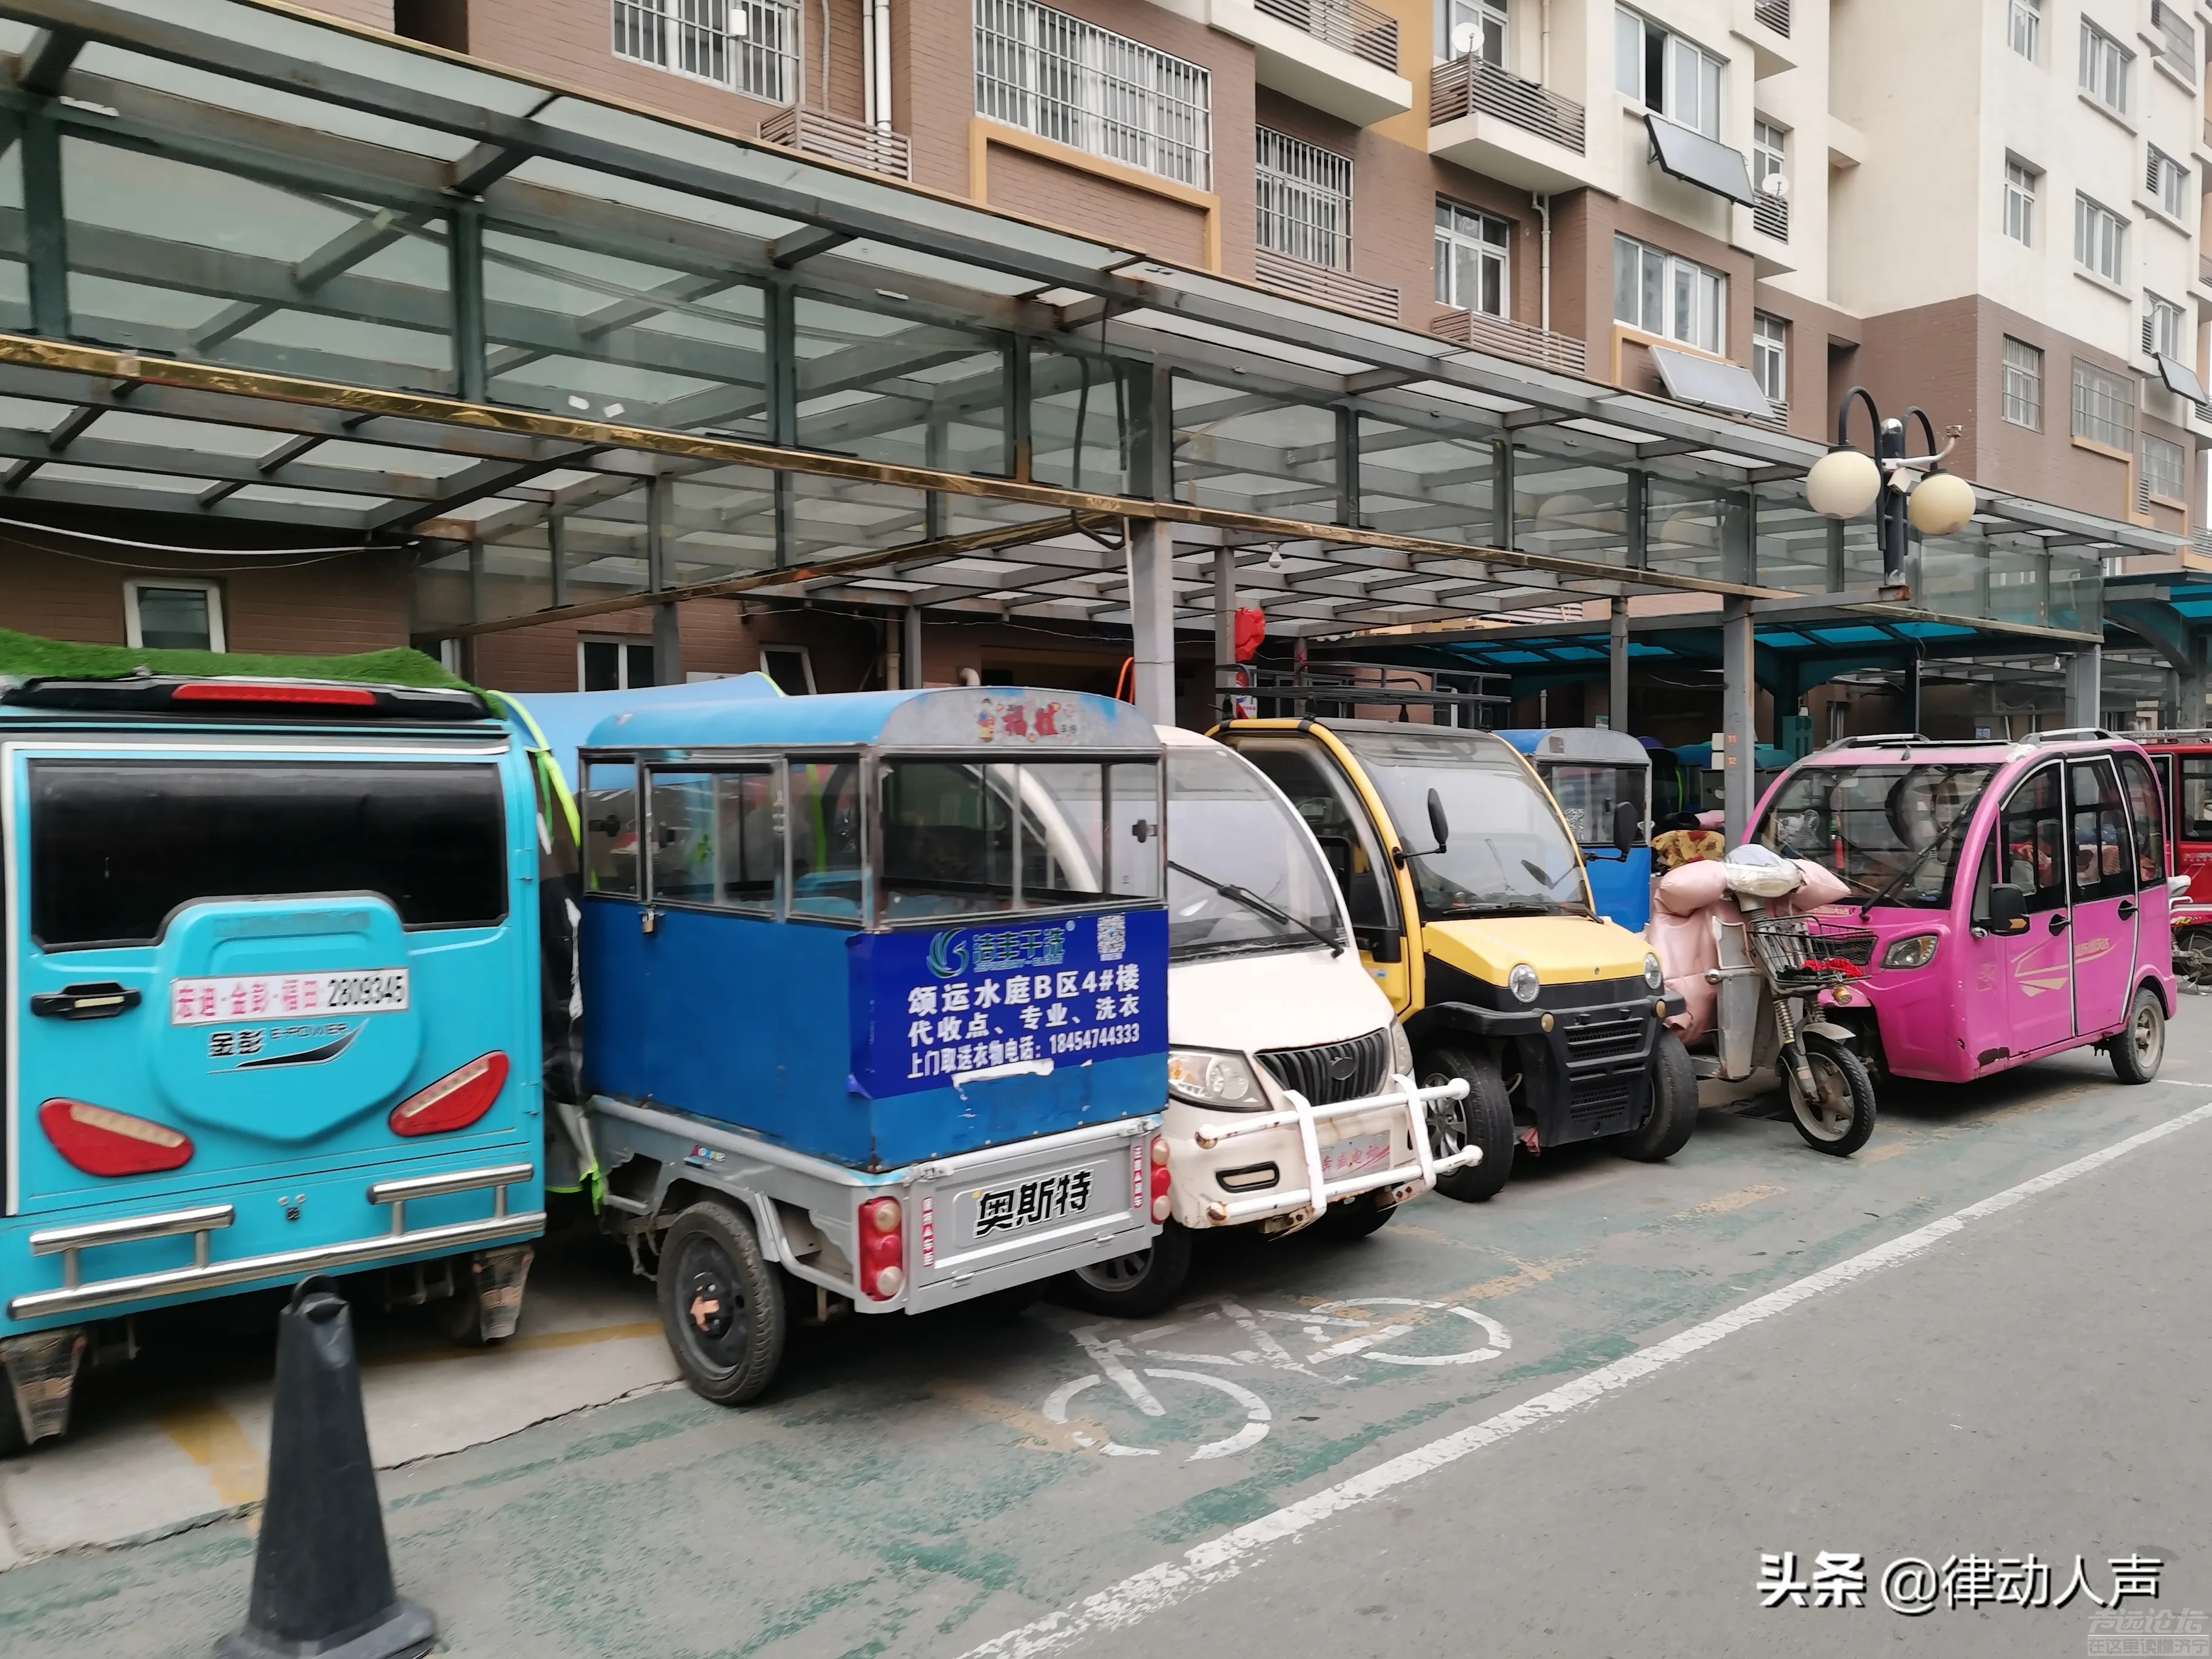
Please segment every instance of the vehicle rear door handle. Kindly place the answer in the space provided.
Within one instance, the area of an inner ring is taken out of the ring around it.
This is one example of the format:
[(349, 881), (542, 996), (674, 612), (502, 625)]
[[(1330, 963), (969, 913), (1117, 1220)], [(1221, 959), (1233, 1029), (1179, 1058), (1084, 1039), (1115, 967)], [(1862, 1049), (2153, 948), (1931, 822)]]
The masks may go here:
[(58, 993), (35, 993), (29, 1000), (33, 1014), (72, 1020), (112, 1018), (138, 1006), (143, 999), (141, 991), (112, 981), (70, 985)]
[(2132, 900), (2123, 900), (2118, 907), (2118, 915), (2123, 921), (2133, 919), (2138, 912), (2138, 905)]
[(2049, 931), (2054, 935), (2063, 932), (2069, 926), (2069, 918), (2063, 914), (2055, 914), (2051, 916), (2049, 925)]

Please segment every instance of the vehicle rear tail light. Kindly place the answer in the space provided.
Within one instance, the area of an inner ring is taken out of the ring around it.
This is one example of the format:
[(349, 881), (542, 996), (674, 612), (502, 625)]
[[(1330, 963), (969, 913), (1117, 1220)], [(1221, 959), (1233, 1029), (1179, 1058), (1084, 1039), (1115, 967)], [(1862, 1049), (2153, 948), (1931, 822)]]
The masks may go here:
[(376, 705), (376, 693), (370, 688), (216, 681), (179, 684), (171, 691), (172, 702), (215, 702), (367, 707)]
[(1170, 1207), (1169, 1195), (1171, 1184), (1171, 1176), (1169, 1166), (1169, 1144), (1164, 1134), (1156, 1134), (1152, 1139), (1150, 1150), (1150, 1166), (1151, 1217), (1157, 1223), (1164, 1223), (1168, 1219)]
[(902, 1209), (897, 1199), (884, 1196), (869, 1200), (861, 1206), (859, 1214), (860, 1279), (862, 1289), (872, 1300), (887, 1301), (897, 1297), (906, 1282), (903, 1269)]
[(463, 1128), (477, 1121), (490, 1109), (508, 1076), (510, 1063), (504, 1052), (494, 1051), (471, 1061), (404, 1100), (389, 1114), (389, 1126), (395, 1133), (413, 1136)]
[(57, 1097), (44, 1102), (40, 1109), (40, 1122), (49, 1140), (72, 1166), (91, 1175), (112, 1176), (171, 1170), (182, 1165), (193, 1156), (194, 1146), (188, 1136), (169, 1127), (88, 1103)]

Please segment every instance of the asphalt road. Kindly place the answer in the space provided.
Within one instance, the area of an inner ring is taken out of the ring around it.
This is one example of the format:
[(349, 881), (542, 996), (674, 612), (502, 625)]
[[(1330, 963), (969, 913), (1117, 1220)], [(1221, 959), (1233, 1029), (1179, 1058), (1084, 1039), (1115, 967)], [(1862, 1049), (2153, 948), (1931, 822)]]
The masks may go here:
[[(1848, 1162), (1812, 1153), (1784, 1123), (1708, 1110), (1689, 1149), (1667, 1167), (1633, 1166), (1589, 1151), (1553, 1155), (1486, 1206), (1425, 1199), (1364, 1244), (1308, 1240), (1215, 1252), (1176, 1313), (1132, 1330), (1044, 1303), (1018, 1316), (848, 1321), (801, 1341), (788, 1380), (758, 1408), (728, 1413), (671, 1390), (578, 1413), (383, 1475), (394, 1562), (404, 1589), (440, 1613), (448, 1652), (489, 1655), (1083, 1655), (1267, 1650), (1295, 1658), (1485, 1649), (1513, 1654), (2088, 1653), (2094, 1606), (1971, 1605), (1908, 1618), (1881, 1605), (1880, 1575), (1898, 1557), (2052, 1562), (2054, 1601), (2084, 1556), (2091, 1589), (2111, 1599), (2113, 1559), (2159, 1558), (2163, 1608), (2212, 1607), (2204, 1519), (2205, 1190), (2212, 1170), (2212, 1111), (2088, 1168), (2081, 1160), (2212, 1106), (2212, 1008), (2185, 1002), (2160, 1084), (2121, 1089), (2100, 1056), (2067, 1057), (1963, 1090), (1893, 1090), (1875, 1141)], [(200, 1654), (242, 1614), (253, 1541), (249, 1516), (123, 1548), (59, 1554), (0, 1573), (0, 1652), (110, 1656)], [(1802, 1579), (1822, 1551), (1863, 1557), (1866, 1606), (1760, 1607), (1761, 1554), (1794, 1552)]]

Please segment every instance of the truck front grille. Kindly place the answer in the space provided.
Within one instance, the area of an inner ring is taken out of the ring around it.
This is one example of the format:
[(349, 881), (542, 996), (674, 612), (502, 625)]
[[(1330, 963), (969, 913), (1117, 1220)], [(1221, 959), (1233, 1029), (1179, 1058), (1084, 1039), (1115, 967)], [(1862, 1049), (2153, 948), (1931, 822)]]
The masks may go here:
[(1386, 1028), (1349, 1041), (1310, 1047), (1261, 1051), (1259, 1058), (1282, 1088), (1297, 1091), (1315, 1105), (1332, 1104), (1378, 1091), (1386, 1082), (1390, 1054), (1389, 1030)]

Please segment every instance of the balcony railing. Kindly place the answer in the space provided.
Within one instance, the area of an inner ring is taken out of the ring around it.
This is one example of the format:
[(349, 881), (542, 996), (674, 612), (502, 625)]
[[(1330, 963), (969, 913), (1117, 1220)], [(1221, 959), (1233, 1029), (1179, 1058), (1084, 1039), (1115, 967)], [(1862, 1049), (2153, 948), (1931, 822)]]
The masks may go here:
[(1255, 250), (1255, 278), (1260, 286), (1294, 297), (1344, 310), (1376, 321), (1395, 325), (1401, 315), (1399, 289), (1358, 277), (1346, 271), (1310, 264), (1265, 249)]
[(1790, 36), (1791, 26), (1791, 0), (1758, 0), (1753, 9), (1756, 21), (1785, 39)]
[(1785, 198), (1762, 193), (1753, 210), (1754, 228), (1761, 234), (1779, 241), (1787, 242), (1790, 232), (1790, 209)]
[(1580, 154), (1585, 150), (1586, 112), (1583, 105), (1471, 53), (1438, 66), (1431, 77), (1431, 125), (1439, 125), (1474, 112), (1486, 112)]
[(2212, 287), (2212, 255), (2200, 255), (2199, 264), (2199, 282), (2208, 287)]
[(1351, 53), (1394, 75), (1399, 72), (1399, 21), (1366, 0), (1255, 0), (1257, 9), (1328, 45)]
[(906, 180), (912, 179), (910, 139), (902, 133), (874, 128), (862, 122), (819, 108), (788, 105), (763, 120), (759, 135), (764, 141), (837, 162)]
[(1467, 349), (1486, 352), (1553, 370), (1579, 375), (1585, 372), (1586, 349), (1582, 340), (1481, 312), (1455, 308), (1438, 316), (1428, 325), (1431, 335)]

